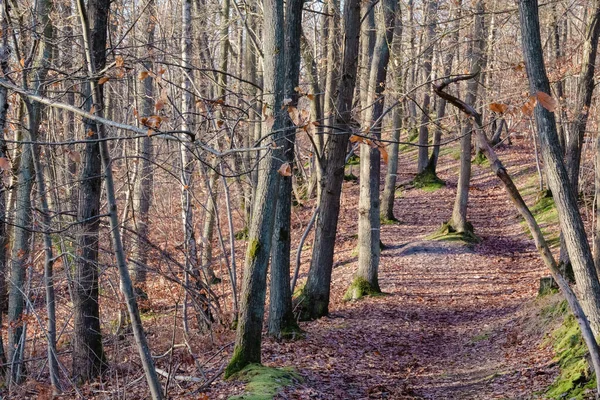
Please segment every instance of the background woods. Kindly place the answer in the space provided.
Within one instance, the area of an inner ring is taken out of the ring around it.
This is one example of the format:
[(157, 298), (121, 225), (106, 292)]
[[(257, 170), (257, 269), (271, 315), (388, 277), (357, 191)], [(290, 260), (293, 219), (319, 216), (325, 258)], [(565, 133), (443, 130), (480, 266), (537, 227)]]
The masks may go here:
[(600, 351), (595, 338), (600, 331), (600, 147), (595, 69), (600, 28), (600, 1), (519, 1), (517, 5), (484, 0), (262, 0), (0, 0), (0, 392), (8, 398), (217, 398), (453, 398), (511, 398), (592, 396), (597, 389), (594, 371), (600, 368)]

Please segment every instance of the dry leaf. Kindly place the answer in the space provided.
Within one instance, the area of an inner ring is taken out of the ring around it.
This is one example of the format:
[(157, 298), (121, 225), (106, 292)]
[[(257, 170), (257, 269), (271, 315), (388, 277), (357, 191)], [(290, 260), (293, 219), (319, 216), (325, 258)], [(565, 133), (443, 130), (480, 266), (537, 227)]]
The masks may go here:
[(505, 112), (507, 110), (508, 106), (504, 104), (498, 103), (492, 103), (489, 105), (489, 109), (494, 112), (501, 113), (501, 114)]
[(123, 67), (124, 63), (124, 60), (122, 56), (116, 56), (115, 61), (115, 63), (116, 67), (120, 68)]
[(107, 82), (108, 82), (110, 78), (105, 76), (106, 77), (103, 77), (98, 80), (98, 84), (101, 85), (102, 85)]
[(300, 115), (299, 111), (296, 107), (288, 106), (288, 113), (292, 121), (296, 126), (300, 126)]
[(10, 161), (6, 158), (4, 157), (0, 157), (0, 169), (4, 171), (8, 171), (11, 169), (11, 165)]
[(523, 105), (521, 109), (522, 113), (528, 116), (531, 116), (535, 107), (537, 100), (535, 96), (530, 96), (528, 101)]
[(555, 112), (558, 106), (558, 104), (556, 100), (551, 96), (543, 92), (540, 91), (536, 93), (536, 95), (537, 99), (542, 106), (546, 109), (551, 112)]
[(351, 143), (357, 143), (357, 142), (361, 143), (363, 142), (363, 138), (359, 136), (355, 135), (351, 135), (349, 139)]
[(287, 176), (288, 177), (292, 175), (292, 169), (289, 163), (286, 163), (282, 164), (278, 171), (279, 174), (283, 176)]
[(381, 154), (381, 156), (385, 164), (388, 164), (388, 153), (385, 146), (381, 145), (380, 147), (379, 145), (379, 150)]
[(138, 76), (138, 78), (141, 82), (142, 81), (149, 77), (149, 72), (147, 71), (141, 71)]
[(162, 110), (163, 109), (165, 104), (164, 101), (160, 100), (158, 100), (155, 104), (155, 110), (158, 111)]
[(80, 163), (81, 161), (81, 156), (79, 152), (75, 151), (68, 150), (67, 153), (68, 157), (74, 162), (76, 163)]

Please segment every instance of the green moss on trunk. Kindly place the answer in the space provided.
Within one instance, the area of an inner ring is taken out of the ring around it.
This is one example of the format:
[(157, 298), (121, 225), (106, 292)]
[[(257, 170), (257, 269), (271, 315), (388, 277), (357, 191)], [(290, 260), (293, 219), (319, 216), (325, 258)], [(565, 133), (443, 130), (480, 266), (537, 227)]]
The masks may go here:
[(467, 230), (463, 232), (457, 232), (455, 228), (448, 222), (444, 222), (440, 228), (428, 236), (427, 237), (428, 240), (455, 241), (464, 242), (468, 244), (476, 244), (481, 242), (481, 238), (480, 238), (474, 233), (474, 229), (472, 225), (467, 221)]
[(432, 168), (426, 168), (423, 172), (419, 173), (412, 181), (414, 187), (419, 188), (426, 191), (434, 191), (443, 187), (445, 187), (445, 181), (441, 180), (435, 173)]
[(352, 283), (346, 292), (343, 299), (346, 301), (353, 300), (357, 300), (365, 296), (381, 295), (382, 293), (378, 285), (374, 286), (369, 282), (365, 279), (361, 277), (355, 277)]

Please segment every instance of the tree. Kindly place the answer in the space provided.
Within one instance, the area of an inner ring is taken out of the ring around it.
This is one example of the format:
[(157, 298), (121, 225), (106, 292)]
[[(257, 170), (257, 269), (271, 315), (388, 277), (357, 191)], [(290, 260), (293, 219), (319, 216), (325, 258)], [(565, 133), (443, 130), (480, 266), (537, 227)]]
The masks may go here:
[[(290, 285), (291, 212), (292, 172), (286, 173), (280, 178), (279, 196), (276, 208), (272, 255), (269, 324), (269, 334), (277, 338), (292, 336), (299, 331), (293, 312)], [(297, 107), (300, 94), (298, 90), (301, 54), (300, 47), (302, 12), (304, 0), (288, 0), (285, 15), (285, 41), (284, 62), (285, 78), (284, 91), (286, 99), (290, 99), (287, 108), (292, 115)], [(286, 122), (283, 140), (283, 160), (291, 169), (294, 162), (294, 152), (296, 127), (290, 117)]]
[(338, 114), (335, 121), (335, 128), (332, 133), (326, 136), (325, 150), (323, 156), (323, 176), (319, 184), (321, 186), (315, 234), (315, 239), (308, 278), (301, 295), (297, 301), (301, 304), (301, 318), (306, 320), (319, 318), (328, 314), (331, 276), (333, 264), (333, 257), (340, 206), (340, 197), (344, 174), (344, 168), (349, 135), (355, 123), (352, 118), (353, 95), (356, 82), (357, 62), (360, 28), (360, 2), (356, 0), (348, 0), (344, 6), (344, 54), (340, 77), (336, 107)]
[[(538, 102), (535, 108), (534, 113), (549, 185), (553, 195), (559, 216), (560, 226), (573, 267), (575, 277), (583, 308), (595, 333), (598, 334), (600, 327), (600, 285), (574, 191), (570, 190), (569, 179), (563, 160), (553, 111), (546, 108), (554, 108), (548, 105), (544, 106)], [(519, 8), (523, 53), (529, 82), (530, 94), (540, 97), (537, 93), (550, 94), (550, 87), (544, 64), (539, 28), (538, 3), (534, 0), (520, 0)]]
[[(84, 121), (84, 131), (87, 138), (92, 140), (86, 144), (82, 160), (77, 216), (80, 223), (77, 238), (78, 256), (75, 263), (73, 299), (74, 311), (73, 372), (76, 381), (83, 383), (100, 375), (106, 366), (101, 334), (98, 297), (98, 245), (100, 221), (100, 200), (102, 184), (100, 148), (94, 139), (98, 139), (98, 125), (90, 121)], [(90, 48), (94, 70), (98, 71), (103, 69), (106, 63), (107, 24), (110, 7), (110, 0), (88, 0), (87, 8), (78, 0), (77, 4), (81, 20), (86, 21), (89, 31)], [(97, 103), (93, 105), (91, 84), (86, 83), (85, 88), (88, 98), (84, 106), (86, 110), (101, 110), (104, 106), (103, 85), (96, 85), (95, 99)]]
[[(277, 148), (262, 159), (259, 169), (258, 183), (254, 198), (254, 206), (248, 234), (248, 244), (246, 253), (239, 314), (235, 344), (232, 357), (225, 371), (225, 377), (229, 377), (251, 363), (261, 363), (261, 335), (265, 304), (267, 267), (270, 256), (279, 181), (282, 154)], [(263, 137), (272, 136), (272, 141), (278, 149), (282, 144), (285, 121), (285, 115), (282, 111), (284, 87), (284, 27), (283, 3), (276, 0), (264, 0), (263, 42), (264, 66), (263, 102), (267, 120), (263, 125)]]
[[(346, 298), (357, 299), (365, 295), (381, 292), (378, 281), (378, 273), (380, 257), (380, 204), (379, 197), (380, 175), (380, 153), (385, 150), (382, 145), (372, 146), (370, 142), (361, 144), (359, 213), (358, 242), (359, 257), (358, 262), (358, 269), (353, 282), (347, 293)], [(386, 0), (381, 3), (381, 13), (377, 26), (377, 36), (371, 65), (367, 99), (374, 101), (372, 106), (367, 109), (364, 125), (369, 129), (371, 139), (376, 143), (381, 137), (381, 120), (383, 112), (384, 102), (383, 94), (385, 87), (390, 51), (389, 47), (393, 40), (396, 0)]]
[[(472, 225), (467, 221), (467, 217), (469, 186), (471, 174), (471, 133), (473, 126), (471, 121), (468, 119), (463, 127), (461, 141), (461, 162), (457, 192), (451, 219), (448, 224), (451, 231), (460, 233), (468, 240), (473, 240), (474, 237)], [(476, 5), (476, 12), (474, 16), (474, 28), (473, 35), (474, 39), (469, 48), (468, 53), (471, 64), (471, 73), (476, 77), (480, 72), (484, 46), (484, 21), (483, 23), (484, 8), (483, 1), (478, 1)], [(471, 79), (468, 83), (466, 101), (469, 104), (474, 104), (477, 96), (477, 91), (479, 84), (476, 79)]]

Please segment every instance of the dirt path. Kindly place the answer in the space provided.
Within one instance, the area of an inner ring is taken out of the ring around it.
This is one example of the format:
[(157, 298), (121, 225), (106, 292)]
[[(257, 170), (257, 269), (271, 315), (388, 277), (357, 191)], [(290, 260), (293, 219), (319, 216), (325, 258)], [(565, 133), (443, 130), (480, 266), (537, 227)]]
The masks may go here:
[[(305, 340), (291, 343), (266, 342), (264, 364), (295, 366), (307, 379), (304, 384), (281, 394), (279, 398), (354, 399), (372, 398), (465, 399), (519, 399), (540, 398), (534, 393), (549, 385), (555, 371), (549, 367), (553, 355), (539, 347), (539, 337), (522, 333), (518, 322), (524, 312), (522, 305), (535, 298), (538, 279), (544, 272), (531, 241), (524, 233), (516, 213), (496, 181), (486, 169), (474, 166), (469, 217), (483, 243), (470, 248), (450, 243), (424, 241), (424, 237), (435, 230), (451, 213), (456, 183), (455, 170), (440, 170), (441, 177), (448, 180), (447, 187), (430, 193), (415, 189), (405, 191), (396, 204), (396, 213), (402, 224), (383, 226), (382, 241), (390, 247), (382, 253), (380, 284), (387, 296), (346, 303), (340, 301), (352, 277), (356, 258), (350, 256), (352, 239), (355, 231), (357, 185), (348, 187), (344, 196), (342, 215), (345, 233), (340, 234), (340, 251), (335, 253), (340, 262), (334, 271), (331, 316), (302, 326), (307, 333)], [(405, 171), (415, 164), (411, 161), (399, 170)], [(400, 175), (400, 181), (408, 181), (411, 174)], [(513, 153), (502, 155), (505, 160)]]

